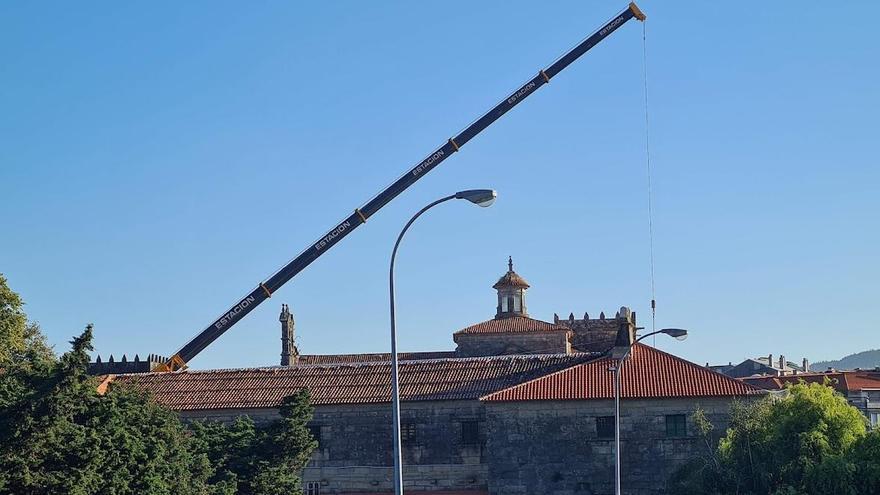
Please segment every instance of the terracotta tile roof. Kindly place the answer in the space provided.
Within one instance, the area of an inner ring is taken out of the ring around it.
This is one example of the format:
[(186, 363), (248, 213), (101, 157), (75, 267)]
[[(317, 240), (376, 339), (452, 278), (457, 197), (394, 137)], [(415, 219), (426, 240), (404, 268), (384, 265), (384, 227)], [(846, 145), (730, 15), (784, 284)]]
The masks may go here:
[[(315, 355), (300, 355), (297, 365), (324, 364), (357, 363), (390, 361), (390, 353), (364, 353), (360, 354)], [(432, 351), (430, 352), (412, 352), (399, 354), (399, 360), (412, 360), (435, 359), (452, 358), (456, 357), (455, 351)]]
[(454, 333), (454, 335), (473, 334), (521, 333), (556, 331), (563, 331), (567, 332), (571, 330), (563, 326), (530, 318), (517, 316), (506, 318), (489, 320), (465, 328)]
[[(760, 389), (643, 344), (636, 344), (629, 359), (624, 363), (621, 374), (621, 397), (629, 399), (644, 398), (739, 396), (760, 393)], [(482, 401), (568, 400), (613, 399), (613, 375), (608, 369), (615, 361), (609, 357), (580, 364), (485, 396)]]
[(525, 279), (515, 272), (510, 270), (501, 277), (499, 279), (492, 287), (496, 289), (509, 287), (518, 288), (529, 288), (530, 286)]
[(874, 371), (846, 371), (844, 373), (848, 389), (852, 391), (865, 390), (880, 390), (880, 372)]
[[(313, 405), (390, 402), (390, 362), (373, 362), (368, 363), (259, 368), (117, 375), (114, 382), (129, 383), (152, 392), (158, 402), (176, 410), (237, 409), (277, 407), (285, 397), (304, 387), (311, 390)], [(558, 355), (538, 355), (404, 361), (400, 363), (401, 399), (405, 401), (475, 399), (492, 392), (595, 358), (592, 354)]]
[(854, 392), (873, 389), (880, 390), (880, 372), (874, 371), (834, 371), (830, 372), (802, 373), (781, 376), (760, 376), (739, 378), (745, 383), (767, 390), (781, 390), (788, 384), (795, 384), (802, 381), (806, 383), (824, 383), (826, 379), (833, 388), (841, 393)]

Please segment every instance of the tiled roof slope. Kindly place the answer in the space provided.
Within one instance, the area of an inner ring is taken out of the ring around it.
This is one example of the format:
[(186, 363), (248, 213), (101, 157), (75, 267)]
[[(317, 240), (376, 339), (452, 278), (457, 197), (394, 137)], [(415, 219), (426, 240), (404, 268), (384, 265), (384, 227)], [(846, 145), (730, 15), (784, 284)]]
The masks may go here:
[(521, 288), (529, 288), (530, 286), (525, 279), (512, 270), (512, 269), (499, 278), (499, 280), (492, 286), (496, 289), (508, 287)]
[(825, 383), (826, 378), (833, 388), (841, 393), (856, 392), (863, 390), (880, 390), (880, 371), (834, 371), (830, 372), (802, 373), (782, 376), (768, 376), (739, 378), (746, 383), (767, 390), (781, 390), (788, 384), (795, 384), (800, 382), (813, 383)]
[[(361, 354), (312, 355), (300, 355), (298, 359), (297, 364), (301, 365), (354, 363), (390, 361), (390, 353), (363, 353)], [(412, 360), (435, 359), (452, 358), (456, 357), (455, 351), (433, 351), (429, 352), (419, 352), (399, 353), (399, 360)]]
[[(643, 344), (636, 343), (629, 359), (624, 363), (621, 374), (621, 397), (626, 399), (649, 398), (739, 396), (760, 393), (760, 389)], [(485, 396), (482, 401), (566, 400), (613, 399), (613, 373), (608, 370), (615, 362), (611, 357), (604, 358), (580, 364)]]
[[(369, 363), (194, 371), (117, 375), (115, 383), (129, 383), (151, 392), (159, 403), (176, 410), (237, 409), (278, 407), (284, 397), (304, 388), (309, 388), (314, 405), (390, 402), (390, 362)], [(412, 401), (473, 399), (594, 358), (595, 354), (573, 355), (540, 355), (406, 361), (400, 362), (401, 400)]]
[(553, 331), (572, 331), (565, 327), (546, 322), (525, 317), (508, 317), (510, 318), (495, 319), (482, 322), (465, 328), (454, 333), (454, 335), (473, 334), (525, 333)]

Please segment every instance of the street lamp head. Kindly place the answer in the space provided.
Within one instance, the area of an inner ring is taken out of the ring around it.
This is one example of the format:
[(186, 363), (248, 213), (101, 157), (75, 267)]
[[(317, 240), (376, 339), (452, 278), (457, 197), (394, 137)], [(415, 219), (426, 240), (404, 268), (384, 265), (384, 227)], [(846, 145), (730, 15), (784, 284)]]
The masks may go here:
[(684, 329), (673, 328), (664, 329), (660, 330), (660, 332), (668, 335), (676, 339), (681, 341), (686, 339), (688, 335), (688, 331)]
[(486, 189), (476, 189), (474, 190), (467, 190), (458, 192), (454, 195), (456, 199), (465, 199), (481, 207), (487, 207), (493, 204), (497, 196), (496, 190)]

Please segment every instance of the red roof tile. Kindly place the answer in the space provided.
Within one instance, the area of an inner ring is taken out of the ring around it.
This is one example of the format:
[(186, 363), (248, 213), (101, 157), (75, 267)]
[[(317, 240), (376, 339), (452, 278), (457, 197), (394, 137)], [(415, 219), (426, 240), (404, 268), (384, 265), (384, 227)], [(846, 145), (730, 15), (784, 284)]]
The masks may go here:
[[(305, 387), (309, 389), (314, 405), (390, 402), (390, 362), (369, 363), (216, 370), (117, 375), (114, 382), (131, 384), (151, 392), (159, 403), (176, 410), (259, 408), (277, 407), (285, 397)], [(475, 399), (487, 394), (593, 358), (591, 354), (573, 355), (539, 355), (406, 361), (400, 362), (401, 400), (408, 401)]]
[(567, 332), (571, 330), (566, 327), (530, 318), (517, 316), (506, 318), (489, 320), (465, 328), (454, 333), (454, 335), (473, 334), (521, 333), (556, 331), (563, 331)]
[(831, 372), (801, 373), (782, 376), (761, 376), (740, 378), (740, 380), (748, 384), (767, 390), (781, 390), (788, 384), (795, 384), (800, 382), (811, 383), (824, 383), (827, 379), (830, 386), (842, 393), (855, 392), (863, 390), (880, 389), (880, 372), (872, 371), (835, 371)]
[(880, 389), (880, 372), (873, 371), (848, 371), (844, 372), (848, 390), (854, 391), (863, 390), (876, 390)]
[[(624, 363), (621, 374), (621, 397), (626, 399), (647, 398), (727, 396), (739, 396), (760, 393), (760, 389), (643, 344), (636, 344), (629, 359)], [(600, 359), (573, 366), (485, 396), (482, 401), (566, 400), (609, 399), (614, 398), (613, 387), (613, 373), (607, 370), (616, 362), (611, 357)]]
[(496, 289), (509, 287), (520, 288), (524, 288), (526, 289), (530, 287), (526, 280), (515, 272), (511, 270), (504, 274), (492, 287)]
[[(358, 363), (369, 362), (385, 362), (390, 361), (390, 353), (363, 353), (361, 354), (314, 355), (300, 355), (297, 363), (298, 365), (321, 364)], [(435, 359), (452, 358), (456, 357), (455, 351), (432, 351), (430, 352), (412, 352), (399, 354), (399, 360), (414, 360)]]

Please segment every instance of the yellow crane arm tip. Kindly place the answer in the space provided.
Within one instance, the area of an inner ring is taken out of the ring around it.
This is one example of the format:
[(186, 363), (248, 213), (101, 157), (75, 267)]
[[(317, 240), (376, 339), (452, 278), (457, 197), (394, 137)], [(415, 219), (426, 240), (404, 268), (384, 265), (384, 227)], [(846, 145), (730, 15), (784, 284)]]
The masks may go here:
[(639, 8), (634, 2), (630, 2), (629, 7), (629, 8), (632, 12), (635, 18), (636, 18), (640, 21), (644, 21), (646, 20), (646, 16)]

